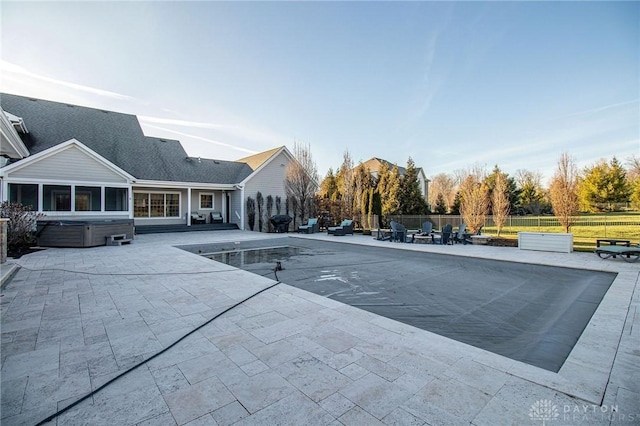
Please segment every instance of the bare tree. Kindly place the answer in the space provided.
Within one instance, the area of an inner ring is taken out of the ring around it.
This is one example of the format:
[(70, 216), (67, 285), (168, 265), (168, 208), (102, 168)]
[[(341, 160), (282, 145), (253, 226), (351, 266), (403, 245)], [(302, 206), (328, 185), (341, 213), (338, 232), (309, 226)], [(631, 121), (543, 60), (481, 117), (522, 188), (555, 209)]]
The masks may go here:
[[(296, 142), (294, 145), (294, 159), (287, 165), (285, 180), (285, 190), (287, 194), (292, 200), (296, 200), (297, 205), (301, 222), (305, 220), (305, 214), (310, 203), (313, 199), (318, 187), (318, 179), (317, 167), (312, 157), (309, 144), (303, 145)], [(295, 216), (293, 227), (295, 228)]]
[(627, 172), (627, 177), (630, 181), (634, 181), (640, 177), (640, 156), (633, 155), (627, 159), (627, 163), (628, 167)]
[(484, 224), (488, 212), (489, 204), (488, 187), (478, 178), (479, 174), (469, 174), (461, 184), (459, 193), (461, 197), (460, 212), (464, 221), (468, 227), (473, 233), (477, 233)]
[(456, 183), (453, 176), (443, 173), (434, 176), (429, 185), (429, 202), (432, 207), (438, 205), (438, 200), (441, 196), (446, 206), (446, 211), (453, 204), (456, 192)]
[(498, 231), (497, 234), (499, 236), (509, 214), (510, 208), (510, 204), (508, 194), (508, 184), (506, 175), (503, 173), (497, 173), (495, 181), (495, 185), (492, 194), (492, 207), (493, 219)]
[(575, 220), (575, 217), (578, 211), (578, 174), (575, 160), (567, 153), (563, 153), (558, 162), (556, 172), (551, 181), (549, 192), (554, 213), (560, 223), (565, 229), (568, 234), (571, 227)]

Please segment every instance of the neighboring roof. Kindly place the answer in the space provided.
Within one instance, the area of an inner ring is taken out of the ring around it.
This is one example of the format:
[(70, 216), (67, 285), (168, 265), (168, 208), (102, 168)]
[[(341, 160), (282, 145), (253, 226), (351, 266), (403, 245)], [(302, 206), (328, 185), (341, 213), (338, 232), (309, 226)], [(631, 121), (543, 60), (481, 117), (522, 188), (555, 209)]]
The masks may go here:
[(76, 139), (98, 154), (138, 179), (146, 180), (203, 183), (232, 184), (240, 182), (254, 171), (246, 163), (188, 157), (179, 141), (145, 136), (135, 115), (126, 114), (7, 94), (0, 94), (0, 104), (3, 110), (23, 118), (30, 132), (20, 136), (32, 155), (72, 139)]
[(270, 150), (249, 156), (237, 160), (235, 161), (247, 163), (252, 169), (254, 171), (256, 170), (265, 163), (272, 157), (278, 153), (283, 147), (278, 147)]
[(0, 108), (0, 156), (1, 156), (13, 159), (19, 159), (27, 157), (31, 154), (22, 141), (19, 132), (28, 133), (21, 118), (8, 113)]
[(374, 157), (362, 163), (367, 168), (369, 168), (370, 172), (374, 172), (377, 173), (384, 163), (391, 170), (395, 166), (397, 166), (398, 171), (401, 176), (405, 174), (406, 168), (398, 166), (386, 160)]

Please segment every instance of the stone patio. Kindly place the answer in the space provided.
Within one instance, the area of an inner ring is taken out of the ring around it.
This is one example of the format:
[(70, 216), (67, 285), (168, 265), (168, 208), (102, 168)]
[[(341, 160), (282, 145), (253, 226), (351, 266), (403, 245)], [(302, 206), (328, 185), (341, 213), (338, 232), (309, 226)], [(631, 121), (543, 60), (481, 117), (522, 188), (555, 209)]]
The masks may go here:
[(12, 261), (22, 267), (1, 289), (1, 424), (6, 425), (35, 425), (135, 366), (132, 370), (46, 424), (164, 425), (299, 424), (322, 425), (411, 425), (584, 424), (640, 424), (640, 317), (638, 289), (640, 266), (617, 259), (603, 260), (590, 253), (550, 253), (523, 251), (513, 248), (463, 245), (439, 246), (381, 242), (365, 236), (290, 235), (294, 238), (326, 239), (347, 244), (362, 244), (540, 264), (617, 272), (617, 277), (559, 373), (552, 373), (280, 283), (219, 316), (158, 356), (150, 358), (238, 302), (275, 283), (274, 276), (262, 277), (179, 250), (174, 245), (282, 237), (245, 231), (205, 232), (139, 235), (131, 245), (82, 249), (49, 249)]

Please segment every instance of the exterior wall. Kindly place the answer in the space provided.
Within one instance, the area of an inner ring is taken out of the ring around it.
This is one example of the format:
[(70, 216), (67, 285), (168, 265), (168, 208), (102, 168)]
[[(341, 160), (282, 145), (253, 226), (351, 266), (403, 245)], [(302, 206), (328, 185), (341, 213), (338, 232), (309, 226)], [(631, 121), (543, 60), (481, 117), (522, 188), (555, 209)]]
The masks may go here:
[[(239, 228), (242, 228), (242, 220), (243, 204), (247, 201), (242, 199), (242, 190), (237, 190), (230, 192), (230, 206), (229, 210), (230, 212), (230, 216), (228, 219), (229, 223), (237, 224)], [(248, 224), (245, 220), (245, 229), (249, 230)]]
[[(214, 211), (222, 212), (224, 217), (223, 200), (223, 192), (218, 190), (192, 190), (191, 201), (191, 205), (187, 211), (187, 213), (193, 212), (197, 212), (203, 214), (207, 217), (207, 224), (210, 220), (210, 213)], [(200, 194), (213, 194), (213, 208), (201, 208), (200, 203)]]
[[(269, 194), (274, 198), (274, 205), (272, 215), (276, 215), (275, 204), (275, 197), (280, 196), (282, 200), (282, 209), (281, 213), (284, 214), (284, 206), (286, 195), (284, 185), (286, 170), (290, 161), (283, 151), (274, 158), (245, 184), (245, 204), (247, 196), (255, 199), (258, 191), (262, 193), (263, 198), (265, 199), (263, 216), (266, 215), (266, 199)], [(243, 219), (245, 222), (245, 229), (249, 230), (248, 219), (245, 211), (245, 216)], [(258, 219), (256, 218), (256, 231), (257, 229)], [(256, 207), (256, 214), (257, 216), (257, 205)]]
[(10, 173), (11, 179), (18, 179), (25, 178), (41, 180), (79, 181), (86, 182), (103, 182), (126, 183), (126, 179), (93, 158), (75, 146), (69, 146), (68, 148)]

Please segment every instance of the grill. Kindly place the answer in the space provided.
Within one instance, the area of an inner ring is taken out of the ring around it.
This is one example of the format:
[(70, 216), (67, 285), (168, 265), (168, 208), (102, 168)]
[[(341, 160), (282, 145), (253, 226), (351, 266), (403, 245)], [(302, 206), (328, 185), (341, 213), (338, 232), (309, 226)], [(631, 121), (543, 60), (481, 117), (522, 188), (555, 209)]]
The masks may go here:
[(288, 227), (292, 220), (292, 217), (285, 215), (275, 215), (270, 218), (270, 221), (274, 228), (274, 232), (281, 233), (288, 232)]

